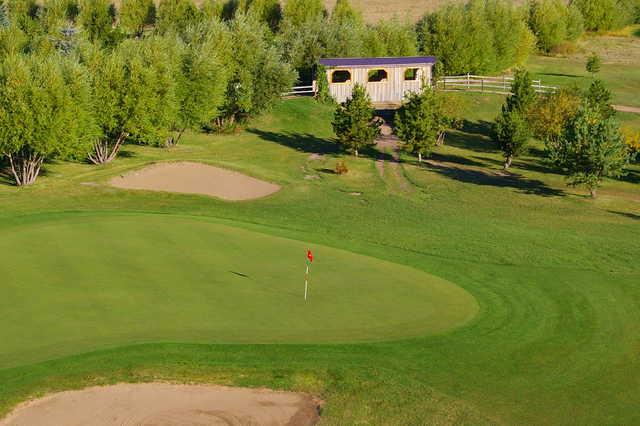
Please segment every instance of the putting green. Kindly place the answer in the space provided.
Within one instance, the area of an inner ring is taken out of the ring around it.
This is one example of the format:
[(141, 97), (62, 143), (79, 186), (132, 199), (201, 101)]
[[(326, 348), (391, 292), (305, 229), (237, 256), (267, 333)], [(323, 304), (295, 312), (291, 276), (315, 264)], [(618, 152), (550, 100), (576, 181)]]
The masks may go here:
[(0, 368), (115, 345), (152, 341), (251, 343), (340, 342), (393, 339), (443, 332), (468, 322), (479, 310), (475, 299), (458, 286), (418, 270), (333, 248), (311, 245), (315, 256), (310, 278), (309, 301), (303, 301), (305, 243), (263, 234), (190, 217), (163, 215), (69, 215), (3, 228), (0, 250), (4, 257), (0, 267), (2, 297), (0, 301)]

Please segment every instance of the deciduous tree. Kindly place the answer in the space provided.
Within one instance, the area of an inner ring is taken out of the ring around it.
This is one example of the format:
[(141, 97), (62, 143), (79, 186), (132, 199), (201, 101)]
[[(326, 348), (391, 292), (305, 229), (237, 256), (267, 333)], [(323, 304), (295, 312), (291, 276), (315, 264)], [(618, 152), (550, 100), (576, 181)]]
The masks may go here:
[(567, 172), (569, 185), (584, 185), (589, 189), (591, 196), (595, 198), (602, 179), (606, 177), (617, 177), (622, 175), (629, 160), (629, 150), (624, 141), (618, 123), (613, 117), (603, 118), (599, 110), (585, 101), (573, 119), (569, 120), (558, 143), (551, 152), (551, 158)]
[(86, 72), (77, 64), (56, 56), (45, 58), (34, 56), (11, 56), (4, 59), (0, 65), (0, 152), (8, 158), (10, 169), (16, 184), (22, 186), (34, 183), (45, 160), (59, 157), (66, 158), (79, 157), (88, 152), (97, 130), (94, 124), (90, 100), (90, 92)]

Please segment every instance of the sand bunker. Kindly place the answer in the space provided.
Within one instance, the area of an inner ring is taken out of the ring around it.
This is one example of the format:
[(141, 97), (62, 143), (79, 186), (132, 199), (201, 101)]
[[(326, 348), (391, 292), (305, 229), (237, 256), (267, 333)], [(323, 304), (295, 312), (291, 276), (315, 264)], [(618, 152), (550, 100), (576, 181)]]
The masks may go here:
[(109, 182), (113, 186), (126, 189), (135, 189), (198, 194), (207, 195), (234, 201), (255, 199), (269, 195), (278, 191), (280, 186), (267, 182), (233, 171), (194, 162), (175, 162), (173, 163), (160, 163), (152, 165), (126, 175), (114, 178)]
[(176, 425), (274, 425), (300, 426), (313, 425), (318, 421), (317, 405), (310, 395), (266, 390), (200, 385), (182, 385), (151, 383), (147, 384), (124, 384), (102, 387), (93, 387), (78, 391), (61, 392), (22, 404), (7, 417), (0, 421), (0, 426), (15, 426), (66, 425), (70, 426), (137, 425), (171, 426)]

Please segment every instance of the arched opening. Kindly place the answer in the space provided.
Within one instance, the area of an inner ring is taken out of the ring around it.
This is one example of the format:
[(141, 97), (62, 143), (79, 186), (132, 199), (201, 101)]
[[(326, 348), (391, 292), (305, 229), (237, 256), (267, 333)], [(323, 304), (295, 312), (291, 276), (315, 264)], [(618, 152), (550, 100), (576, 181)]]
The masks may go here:
[(405, 71), (404, 76), (404, 80), (407, 81), (416, 81), (418, 78), (418, 68), (407, 68)]
[(388, 77), (387, 71), (383, 69), (376, 69), (374, 70), (370, 70), (368, 74), (368, 82), (382, 82), (387, 81)]
[(334, 83), (346, 83), (351, 81), (351, 73), (347, 70), (337, 70), (332, 72), (331, 77), (331, 82)]

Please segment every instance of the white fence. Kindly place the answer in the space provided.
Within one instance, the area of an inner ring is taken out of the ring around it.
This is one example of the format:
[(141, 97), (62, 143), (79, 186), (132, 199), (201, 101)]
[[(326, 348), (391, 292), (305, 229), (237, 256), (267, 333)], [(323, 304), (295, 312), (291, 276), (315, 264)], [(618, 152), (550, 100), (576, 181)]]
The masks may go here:
[[(462, 91), (505, 94), (510, 94), (512, 85), (514, 78), (510, 76), (499, 76), (495, 77), (487, 76), (480, 76), (468, 74), (457, 76), (447, 76), (439, 78), (436, 82), (436, 88), (447, 91)], [(546, 86), (541, 84), (541, 80), (533, 80), (532, 85), (537, 93), (548, 93), (557, 91), (557, 87), (553, 86)]]
[(292, 87), (292, 90), (288, 92), (282, 93), (282, 96), (294, 96), (303, 95), (314, 94), (315, 92), (315, 85), (311, 85), (307, 86), (296, 86)]

